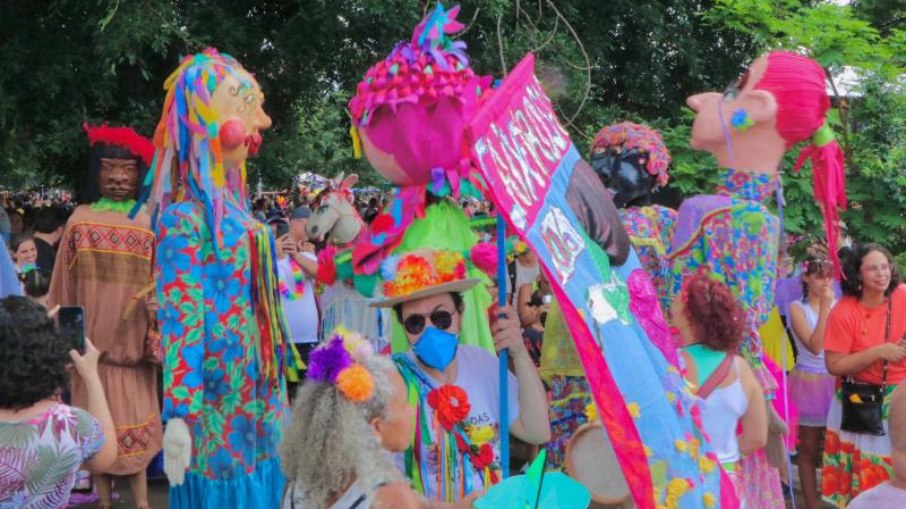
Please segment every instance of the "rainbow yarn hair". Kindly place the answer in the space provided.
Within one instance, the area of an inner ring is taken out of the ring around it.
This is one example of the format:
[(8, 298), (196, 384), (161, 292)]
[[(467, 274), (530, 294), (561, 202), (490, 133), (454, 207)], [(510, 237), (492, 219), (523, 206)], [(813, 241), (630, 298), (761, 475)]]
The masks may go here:
[(219, 53), (215, 48), (207, 48), (203, 52), (183, 58), (178, 67), (164, 82), (166, 93), (163, 111), (153, 139), (155, 150), (151, 170), (144, 181), (138, 203), (147, 202), (154, 221), (161, 210), (171, 203), (194, 201), (204, 204), (206, 217), (217, 239), (221, 239), (220, 225), (224, 212), (225, 203), (230, 202), (240, 210), (248, 212), (247, 198), (245, 189), (246, 169), (244, 161), (238, 168), (228, 168), (224, 166), (219, 134), (220, 124), (227, 119), (218, 119), (211, 100), (214, 92), (227, 76), (234, 76), (243, 88), (255, 86), (239, 62), (229, 55)]

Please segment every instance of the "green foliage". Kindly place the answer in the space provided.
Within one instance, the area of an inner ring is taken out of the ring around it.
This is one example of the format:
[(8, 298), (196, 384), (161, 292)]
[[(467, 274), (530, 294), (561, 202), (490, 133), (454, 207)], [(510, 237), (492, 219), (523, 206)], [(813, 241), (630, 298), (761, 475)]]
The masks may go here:
[(709, 22), (729, 27), (752, 36), (762, 49), (782, 48), (799, 51), (804, 49), (821, 64), (830, 68), (838, 68), (845, 65), (874, 70), (895, 73), (900, 70), (897, 59), (903, 34), (894, 29), (885, 37), (868, 21), (857, 16), (851, 7), (820, 1), (782, 0), (717, 0), (715, 7), (706, 13), (705, 17)]
[[(249, 162), (252, 183), (261, 178), (268, 187), (287, 187), (291, 176), (308, 170), (332, 176), (342, 171), (358, 173), (365, 185), (383, 182), (364, 160), (353, 160), (345, 106), (365, 70), (389, 52), (395, 42), (408, 38), (414, 25), (434, 3), (427, 0), (129, 0), (6, 0), (0, 4), (0, 17), (7, 21), (0, 42), (0, 185), (15, 187), (76, 183), (87, 164), (87, 145), (80, 127), (84, 121), (131, 125), (150, 136), (159, 117), (163, 98), (162, 83), (183, 56), (211, 45), (235, 56), (258, 77), (267, 95), (265, 107), (274, 120), (260, 157)], [(463, 35), (477, 72), (500, 76), (530, 50), (537, 54), (541, 75), (567, 128), (583, 154), (600, 126), (629, 119), (659, 128), (672, 154), (671, 185), (688, 195), (712, 191), (715, 165), (710, 155), (688, 147), (693, 113), (682, 106), (688, 94), (721, 89), (759, 53), (772, 47), (807, 51), (833, 73), (852, 65), (870, 76), (859, 99), (833, 124), (845, 141), (851, 209), (844, 216), (854, 238), (884, 242), (897, 252), (906, 251), (904, 150), (906, 109), (902, 90), (888, 85), (904, 72), (906, 0), (857, 0), (847, 7), (820, 0), (543, 0), (473, 0), (463, 3), (460, 19), (468, 26)], [(810, 169), (798, 175), (784, 175), (786, 228), (793, 234), (821, 231), (821, 217), (812, 197)], [(790, 169), (794, 152), (784, 164)]]
[(849, 162), (848, 196), (852, 203), (851, 210), (843, 216), (852, 229), (859, 234), (858, 238), (869, 239), (882, 243), (894, 252), (906, 252), (906, 156), (906, 97), (898, 87), (892, 87), (878, 76), (868, 76), (862, 86), (863, 96), (853, 107), (852, 118), (858, 129), (854, 135), (853, 149)]
[[(80, 127), (84, 121), (131, 125), (150, 136), (159, 117), (163, 98), (162, 84), (181, 56), (212, 45), (236, 57), (259, 78), (267, 96), (266, 108), (274, 121), (260, 158), (249, 162), (253, 180), (260, 175), (268, 186), (287, 186), (290, 174), (314, 170), (328, 175), (356, 170), (367, 184), (381, 180), (364, 162), (352, 160), (345, 104), (366, 69), (389, 52), (395, 42), (405, 39), (433, 2), (422, 0), (336, 0), (332, 1), (268, 0), (91, 0), (6, 0), (0, 8), (5, 24), (0, 49), (0, 184), (12, 187), (77, 181), (86, 165), (86, 142)], [(595, 130), (621, 113), (626, 116), (678, 120), (682, 102), (689, 93), (715, 87), (735, 76), (754, 48), (749, 35), (704, 22), (701, 16), (713, 3), (705, 0), (562, 1), (476, 0), (464, 3), (460, 19), (470, 27), (463, 34), (477, 71), (500, 76), (528, 51), (534, 51), (562, 88), (555, 105), (583, 149)]]
[(859, 16), (870, 21), (882, 34), (886, 35), (893, 29), (901, 29), (906, 28), (906, 0), (855, 0), (850, 3), (855, 13)]

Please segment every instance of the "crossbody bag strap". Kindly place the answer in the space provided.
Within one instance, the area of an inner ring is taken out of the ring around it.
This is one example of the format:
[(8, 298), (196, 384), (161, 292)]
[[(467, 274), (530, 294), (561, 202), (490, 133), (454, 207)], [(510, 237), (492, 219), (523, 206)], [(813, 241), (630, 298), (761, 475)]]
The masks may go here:
[(730, 372), (735, 356), (729, 352), (715, 370), (701, 386), (696, 392), (696, 395), (703, 399), (707, 399), (710, 394), (721, 384)]

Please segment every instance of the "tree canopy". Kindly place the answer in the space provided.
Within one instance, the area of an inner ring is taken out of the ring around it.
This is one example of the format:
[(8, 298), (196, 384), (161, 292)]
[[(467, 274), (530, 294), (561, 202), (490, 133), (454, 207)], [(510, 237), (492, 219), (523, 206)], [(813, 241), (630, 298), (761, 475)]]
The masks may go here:
[[(249, 164), (253, 181), (261, 177), (268, 186), (287, 187), (290, 176), (308, 171), (329, 175), (355, 170), (370, 185), (382, 180), (363, 160), (353, 160), (345, 106), (359, 78), (399, 40), (408, 39), (415, 24), (434, 3), (426, 0), (93, 0), (5, 0), (0, 8), (5, 23), (0, 33), (0, 186), (74, 185), (86, 165), (87, 147), (82, 122), (127, 124), (150, 136), (159, 117), (164, 95), (161, 85), (182, 56), (212, 46), (233, 55), (258, 77), (267, 95), (265, 109), (275, 120), (260, 157)], [(906, 175), (904, 154), (906, 102), (901, 83), (906, 45), (906, 3), (902, 0), (857, 0), (847, 7), (820, 0), (475, 0), (463, 2), (460, 20), (468, 26), (462, 35), (477, 71), (500, 77), (528, 51), (534, 51), (563, 121), (583, 151), (599, 127), (627, 119), (651, 124), (661, 130), (673, 155), (672, 185), (687, 194), (709, 192), (712, 159), (687, 147), (692, 115), (683, 100), (693, 92), (722, 89), (758, 54), (773, 47), (806, 51), (835, 75), (848, 66), (860, 70), (861, 84), (856, 98), (840, 97), (841, 113), (832, 117), (846, 148), (851, 210), (845, 217), (855, 237), (882, 241), (898, 252), (906, 251)], [(794, 234), (817, 230), (821, 218), (811, 198), (809, 174), (785, 176), (787, 228)]]
[[(8, 0), (2, 7), (6, 21), (0, 49), (0, 146), (4, 152), (0, 167), (8, 184), (29, 175), (47, 183), (59, 177), (68, 182), (80, 175), (86, 143), (80, 127), (84, 121), (129, 124), (150, 135), (161, 111), (163, 82), (182, 56), (212, 46), (231, 54), (257, 75), (267, 93), (267, 111), (275, 120), (261, 159), (252, 163), (268, 183), (279, 183), (300, 170), (331, 174), (349, 168), (372, 174), (351, 159), (345, 104), (364, 70), (388, 52), (396, 41), (406, 39), (431, 2), (412, 0), (369, 1), (365, 0), (234, 0), (100, 0), (93, 2), (70, 0)], [(477, 70), (499, 76), (530, 49), (563, 76), (565, 89), (556, 103), (577, 133), (589, 134), (617, 111), (635, 112), (647, 118), (676, 118), (686, 94), (730, 80), (754, 51), (750, 36), (707, 23), (700, 15), (712, 6), (710, 1), (565, 1), (477, 0), (464, 5), (460, 18), (470, 26), (463, 35)]]

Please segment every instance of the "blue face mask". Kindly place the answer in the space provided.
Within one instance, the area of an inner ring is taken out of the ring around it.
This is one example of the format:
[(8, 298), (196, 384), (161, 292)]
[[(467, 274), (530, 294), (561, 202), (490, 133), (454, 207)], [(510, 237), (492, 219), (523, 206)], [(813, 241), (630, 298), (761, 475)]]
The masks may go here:
[(430, 367), (442, 371), (450, 364), (455, 356), (458, 346), (458, 340), (457, 336), (449, 332), (438, 329), (432, 326), (428, 326), (420, 338), (413, 346), (414, 353), (420, 361)]

